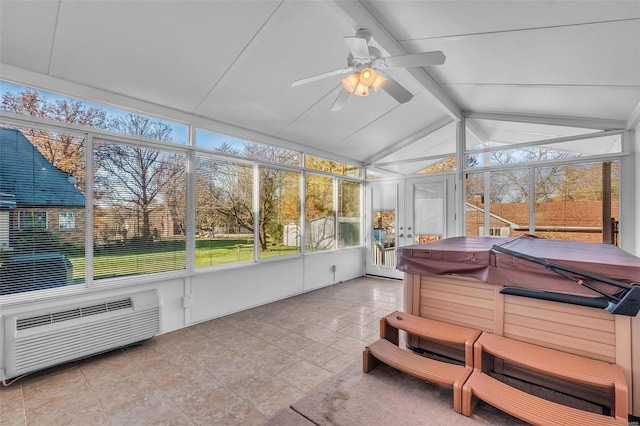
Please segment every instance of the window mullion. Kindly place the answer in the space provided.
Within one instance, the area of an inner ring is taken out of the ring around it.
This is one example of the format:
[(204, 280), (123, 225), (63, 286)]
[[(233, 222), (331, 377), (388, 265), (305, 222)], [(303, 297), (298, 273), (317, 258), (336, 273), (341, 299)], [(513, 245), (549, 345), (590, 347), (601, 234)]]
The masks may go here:
[(86, 137), (85, 162), (85, 235), (85, 286), (90, 287), (93, 283), (94, 271), (93, 267), (94, 261), (94, 219), (93, 215), (94, 211), (94, 194), (93, 190), (95, 178), (93, 173), (94, 167), (94, 160), (93, 156), (94, 144), (93, 134), (89, 133)]

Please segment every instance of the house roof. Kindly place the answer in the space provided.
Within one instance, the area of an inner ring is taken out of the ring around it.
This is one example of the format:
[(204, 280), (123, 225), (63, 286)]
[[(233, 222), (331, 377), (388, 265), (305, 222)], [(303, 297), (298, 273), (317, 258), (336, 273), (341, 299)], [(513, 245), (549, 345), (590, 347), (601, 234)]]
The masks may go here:
[(85, 203), (85, 197), (74, 185), (67, 174), (51, 164), (18, 129), (0, 128), (0, 191), (3, 195), (3, 199), (12, 199), (15, 203), (15, 207), (33, 207), (37, 206), (48, 207), (60, 206), (73, 207), (83, 207)]

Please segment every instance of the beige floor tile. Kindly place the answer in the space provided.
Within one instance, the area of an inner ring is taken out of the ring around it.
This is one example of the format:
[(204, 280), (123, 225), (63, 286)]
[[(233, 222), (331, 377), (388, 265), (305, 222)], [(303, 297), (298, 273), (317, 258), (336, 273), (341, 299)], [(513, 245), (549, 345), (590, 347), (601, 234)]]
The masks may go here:
[(349, 324), (344, 327), (338, 330), (341, 334), (353, 337), (362, 340), (364, 340), (372, 335), (378, 336), (378, 330), (367, 326), (363, 326), (356, 324)]
[(272, 417), (280, 410), (288, 407), (305, 395), (303, 392), (292, 386), (287, 386), (287, 387), (272, 395), (267, 399), (255, 406), (257, 409), (268, 418)]
[(264, 372), (257, 373), (226, 385), (226, 388), (230, 390), (234, 393), (253, 406), (255, 406), (265, 401), (275, 394), (288, 387), (290, 385), (283, 380), (275, 378), (269, 373)]
[(328, 371), (307, 361), (302, 361), (302, 362), (280, 373), (277, 377), (287, 382), (299, 390), (306, 393), (329, 378), (334, 374)]
[(108, 424), (120, 426), (171, 425), (259, 425), (353, 363), (361, 362), (363, 346), (379, 336), (379, 318), (402, 304), (402, 282), (364, 277), (335, 285), (158, 336), (146, 343), (38, 372), (0, 391), (0, 425), (71, 425)]
[(321, 367), (335, 374), (338, 374), (348, 366), (355, 362), (362, 362), (362, 354), (360, 353), (355, 354), (351, 353), (340, 353), (340, 354), (326, 363)]
[(17, 383), (8, 387), (0, 386), (0, 425), (25, 425), (26, 421), (22, 388), (21, 383)]
[(321, 366), (336, 357), (342, 353), (337, 349), (316, 342), (296, 352), (296, 355), (303, 359), (316, 365)]
[(211, 391), (205, 391), (192, 395), (192, 397), (178, 405), (181, 410), (193, 424), (200, 425), (258, 425), (267, 420), (266, 416), (241, 398), (230, 391), (223, 388), (219, 388)]
[(253, 363), (272, 374), (276, 375), (288, 368), (302, 361), (302, 358), (296, 355), (279, 348), (274, 345), (267, 345), (253, 354), (251, 359)]
[(347, 336), (339, 341), (331, 345), (331, 347), (340, 351), (341, 352), (354, 355), (361, 354), (367, 344), (361, 340), (353, 337)]
[(320, 343), (326, 346), (329, 346), (334, 343), (340, 340), (344, 337), (344, 334), (339, 333), (325, 328), (322, 328), (310, 334), (306, 337), (316, 342)]

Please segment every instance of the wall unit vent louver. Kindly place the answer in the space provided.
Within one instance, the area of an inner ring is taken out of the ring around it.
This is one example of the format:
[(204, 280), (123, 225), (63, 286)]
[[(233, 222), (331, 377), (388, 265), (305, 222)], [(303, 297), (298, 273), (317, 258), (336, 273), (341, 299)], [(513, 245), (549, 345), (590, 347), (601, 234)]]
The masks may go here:
[(11, 378), (55, 365), (96, 354), (151, 338), (159, 332), (160, 325), (158, 296), (155, 290), (62, 306), (45, 311), (41, 310), (4, 316), (4, 352), (5, 368), (3, 380)]

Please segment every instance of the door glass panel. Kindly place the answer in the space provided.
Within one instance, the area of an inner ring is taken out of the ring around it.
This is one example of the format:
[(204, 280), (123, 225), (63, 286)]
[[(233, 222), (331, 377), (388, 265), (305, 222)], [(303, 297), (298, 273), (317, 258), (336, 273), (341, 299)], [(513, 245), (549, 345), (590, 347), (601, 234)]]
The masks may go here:
[[(414, 227), (415, 225), (413, 239), (416, 244), (432, 242), (443, 238), (445, 226), (445, 186), (443, 181), (438, 183), (418, 183), (413, 185)], [(407, 233), (411, 234), (410, 229)]]
[(396, 220), (397, 198), (397, 185), (381, 185), (372, 188), (372, 252), (373, 256), (372, 261), (372, 265), (381, 266), (395, 267), (395, 232)]

